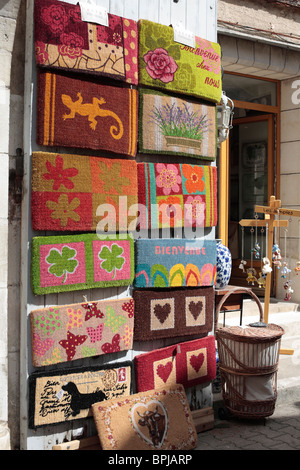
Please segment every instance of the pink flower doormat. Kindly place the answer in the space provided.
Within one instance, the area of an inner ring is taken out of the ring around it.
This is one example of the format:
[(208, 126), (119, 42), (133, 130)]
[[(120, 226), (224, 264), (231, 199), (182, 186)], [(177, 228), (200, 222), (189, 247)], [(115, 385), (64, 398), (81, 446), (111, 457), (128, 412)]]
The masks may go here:
[(132, 283), (134, 276), (134, 254), (133, 239), (127, 235), (125, 239), (119, 237), (100, 239), (96, 234), (83, 234), (79, 235), (38, 237), (32, 238), (32, 289), (34, 294), (39, 295), (55, 292), (62, 292), (94, 288), (98, 287), (125, 286)]

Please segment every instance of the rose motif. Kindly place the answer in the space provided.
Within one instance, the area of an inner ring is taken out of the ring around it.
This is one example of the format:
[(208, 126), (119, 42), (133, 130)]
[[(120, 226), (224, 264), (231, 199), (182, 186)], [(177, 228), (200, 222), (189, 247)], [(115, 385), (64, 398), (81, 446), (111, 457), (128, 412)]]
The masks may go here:
[(48, 53), (46, 50), (46, 46), (43, 42), (37, 41), (35, 44), (35, 50), (38, 64), (44, 64), (47, 62), (48, 58)]
[(158, 79), (164, 83), (168, 83), (174, 81), (174, 75), (177, 70), (178, 66), (173, 58), (168, 53), (165, 49), (161, 48), (157, 48), (153, 51), (149, 51), (143, 57), (146, 64), (146, 69), (149, 75), (153, 79)]
[(61, 34), (60, 38), (62, 45), (58, 47), (60, 55), (66, 55), (71, 59), (76, 59), (76, 58), (81, 56), (82, 54), (82, 48), (84, 45), (84, 41), (82, 37), (73, 32), (72, 32), (68, 34), (65, 33)]
[(55, 33), (63, 31), (69, 20), (69, 18), (63, 6), (54, 4), (48, 7), (42, 8), (41, 13), (41, 17), (43, 22), (50, 26), (51, 31)]

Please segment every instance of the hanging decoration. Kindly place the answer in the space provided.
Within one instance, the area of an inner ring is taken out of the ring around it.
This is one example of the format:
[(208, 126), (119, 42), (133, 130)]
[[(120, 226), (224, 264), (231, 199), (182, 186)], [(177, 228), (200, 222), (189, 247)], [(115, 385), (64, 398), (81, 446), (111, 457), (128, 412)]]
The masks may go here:
[(266, 280), (266, 276), (263, 272), (263, 268), (264, 266), (263, 259), (264, 261), (265, 257), (263, 257), (264, 237), (264, 228), (261, 228), (261, 250), (260, 254), (261, 264), (261, 270), (259, 274), (258, 282), (259, 288), (265, 288)]
[(299, 274), (300, 270), (300, 219), (298, 222), (298, 262), (297, 260), (296, 265), (294, 269), (294, 270), (297, 276)]
[(285, 229), (284, 232), (284, 261), (282, 262), (281, 277), (285, 280), (283, 286), (286, 291), (285, 295), (284, 300), (287, 301), (291, 300), (291, 295), (294, 291), (291, 286), (292, 282), (290, 277), (291, 269), (288, 268), (287, 258), (286, 255), (287, 229)]
[[(250, 284), (255, 285), (255, 282), (257, 282), (256, 273), (257, 275), (256, 270), (253, 266), (253, 259), (254, 249), (251, 249), (251, 261), (250, 268), (247, 269), (247, 277), (246, 279), (249, 285)], [(250, 230), (251, 238), (251, 246), (253, 246), (253, 237), (254, 229), (252, 226)]]
[[(272, 250), (272, 259), (274, 266), (276, 266), (277, 269), (280, 269), (281, 265), (281, 259), (282, 259), (281, 255), (281, 251), (279, 247), (278, 240), (278, 232), (277, 227), (275, 224), (274, 231), (274, 242)], [(275, 220), (278, 220), (278, 211), (277, 214), (275, 216)]]
[(247, 263), (248, 262), (244, 260), (244, 227), (241, 227), (242, 233), (242, 258), (240, 262), (239, 269), (241, 269), (245, 274), (245, 266)]

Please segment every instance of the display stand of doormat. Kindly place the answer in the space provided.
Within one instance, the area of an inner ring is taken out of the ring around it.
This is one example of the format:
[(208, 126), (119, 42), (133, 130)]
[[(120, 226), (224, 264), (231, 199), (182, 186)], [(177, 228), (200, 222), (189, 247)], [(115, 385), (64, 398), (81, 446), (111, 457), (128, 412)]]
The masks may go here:
[(205, 104), (161, 93), (152, 89), (139, 89), (139, 153), (147, 153), (180, 155), (207, 160), (214, 161), (216, 157), (217, 149), (217, 130), (216, 107), (214, 104)]
[(192, 239), (138, 239), (135, 243), (135, 272), (134, 287), (139, 288), (144, 288), (157, 287), (157, 288), (190, 286), (188, 287), (206, 286), (210, 286), (214, 285), (216, 277), (216, 240)]
[[(70, 231), (94, 231), (104, 225), (101, 231), (127, 232), (129, 224), (137, 218), (132, 214), (128, 216), (128, 208), (138, 202), (137, 193), (137, 164), (135, 160), (102, 158), (98, 157), (40, 152), (34, 152), (32, 156), (31, 216), (33, 230)], [(107, 216), (107, 205), (111, 206), (111, 218)], [(99, 206), (104, 208), (99, 213)]]
[(32, 238), (32, 259), (31, 272), (33, 293), (37, 295), (58, 292), (70, 291), (100, 287), (123, 286), (131, 284), (134, 278), (134, 251), (133, 240), (130, 236), (110, 237), (101, 239), (95, 234), (81, 234), (80, 235), (37, 237)]
[(211, 227), (217, 224), (218, 203), (217, 198), (217, 167), (186, 164), (162, 163), (138, 163), (138, 198), (139, 204), (146, 209), (140, 213), (139, 220), (140, 229), (151, 229), (173, 227)]
[(139, 84), (181, 93), (192, 95), (218, 103), (221, 98), (222, 87), (221, 76), (221, 50), (220, 45), (195, 36), (195, 47), (190, 47), (174, 41), (174, 31), (172, 27), (167, 26), (145, 20), (139, 20), (138, 24), (139, 34)]
[(40, 66), (77, 72), (101, 75), (124, 81), (133, 84), (137, 84), (138, 80), (137, 51), (137, 22), (108, 13), (108, 26), (104, 26), (95, 22), (82, 21), (80, 5), (76, 5), (56, 0), (35, 0), (34, 11), (34, 34), (36, 62)]
[(147, 289), (135, 289), (133, 294), (135, 309), (134, 336), (135, 341), (144, 341), (158, 339), (192, 335), (205, 336), (212, 330), (213, 326), (214, 296), (214, 287), (200, 287), (202, 288), (168, 289), (161, 289), (157, 290)]
[(55, 146), (85, 148), (100, 150), (132, 156), (136, 156), (137, 140), (137, 117), (138, 97), (137, 90), (127, 87), (118, 87), (99, 84), (95, 81), (89, 81), (49, 72), (39, 71), (38, 76), (37, 121), (37, 143), (46, 146)]
[(120, 299), (111, 299), (44, 308), (32, 311), (30, 315), (31, 321), (32, 354), (33, 366), (38, 367), (69, 361), (132, 349), (134, 318), (134, 302), (132, 297)]
[(95, 403), (113, 399), (114, 397), (129, 396), (131, 392), (131, 362), (122, 362), (103, 366), (94, 366), (68, 369), (67, 371), (35, 372), (29, 377), (29, 427), (34, 428), (47, 425), (71, 421), (76, 419), (85, 418), (92, 416), (91, 406)]
[(163, 386), (172, 386), (175, 384), (181, 384), (186, 388), (212, 381), (215, 377), (216, 371), (215, 337), (211, 335), (202, 338), (169, 346), (164, 348), (158, 349), (134, 357), (136, 383), (137, 391), (140, 392)]
[(197, 443), (197, 434), (188, 403), (184, 388), (180, 385), (166, 387), (116, 399), (93, 405), (92, 409), (102, 449), (107, 450), (180, 450), (184, 451), (195, 448)]

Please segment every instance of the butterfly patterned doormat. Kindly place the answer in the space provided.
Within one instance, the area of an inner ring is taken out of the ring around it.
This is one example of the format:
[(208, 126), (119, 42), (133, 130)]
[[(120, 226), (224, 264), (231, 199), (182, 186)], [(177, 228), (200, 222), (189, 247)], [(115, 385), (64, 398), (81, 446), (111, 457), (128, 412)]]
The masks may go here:
[(183, 451), (195, 448), (197, 443), (197, 434), (184, 389), (181, 384), (171, 387), (166, 387), (116, 399), (93, 405), (92, 409), (99, 438), (103, 450), (147, 450), (151, 451), (160, 450), (179, 450)]
[[(115, 159), (75, 155), (40, 152), (34, 152), (32, 156), (31, 218), (33, 230), (72, 231), (97, 231), (127, 232), (130, 224), (137, 216), (128, 215), (128, 208), (137, 203), (137, 164), (135, 160)], [(111, 210), (107, 216), (107, 205), (111, 206)]]
[(134, 287), (139, 288), (148, 288), (155, 287), (159, 288), (172, 287), (188, 287), (211, 286), (215, 284), (216, 276), (216, 240), (191, 239), (139, 239), (135, 243), (135, 272)]
[(99, 84), (98, 82), (79, 79), (49, 72), (39, 71), (38, 75), (37, 120), (37, 143), (46, 146), (56, 146), (86, 148), (100, 150), (132, 156), (136, 156), (137, 144), (137, 119), (138, 97), (137, 91), (128, 87), (118, 87)]
[(217, 151), (217, 127), (216, 106), (211, 104), (202, 104), (198, 102), (179, 98), (148, 89), (139, 89), (139, 151), (140, 153), (181, 155), (196, 158), (213, 161), (215, 160)]
[(127, 235), (125, 239), (120, 237), (101, 239), (95, 234), (81, 234), (79, 235), (39, 237), (32, 238), (32, 260), (31, 273), (33, 294), (38, 295), (56, 292), (72, 291), (99, 287), (124, 286), (131, 284), (134, 277), (134, 252), (133, 239)]
[(214, 300), (214, 287), (202, 287), (200, 288), (170, 289), (151, 290), (153, 289), (135, 289), (133, 295), (135, 308), (134, 339), (137, 341), (145, 341), (173, 337), (193, 335), (204, 336), (208, 334), (212, 330), (213, 324)]
[(35, 372), (29, 376), (29, 427), (32, 428), (72, 421), (78, 419), (92, 417), (92, 404), (112, 399), (116, 397), (129, 396), (131, 392), (131, 362), (121, 362), (102, 366), (94, 366), (68, 369), (67, 371)]
[(181, 384), (186, 388), (212, 381), (215, 377), (216, 371), (215, 337), (211, 335), (187, 342), (177, 344), (135, 356), (134, 360), (135, 368), (136, 386), (138, 392), (154, 389), (164, 386), (172, 386), (175, 384)]
[(190, 47), (174, 41), (174, 32), (172, 27), (167, 26), (146, 20), (139, 20), (138, 24), (139, 34), (139, 84), (195, 96), (218, 103), (221, 98), (222, 87), (221, 78), (221, 49), (219, 44), (197, 37), (195, 37), (195, 47)]
[(32, 311), (30, 315), (31, 321), (32, 356), (34, 367), (38, 367), (90, 357), (132, 349), (134, 318), (134, 301), (131, 297), (120, 299), (111, 299), (44, 308)]
[(36, 62), (39, 66), (75, 72), (82, 72), (104, 76), (134, 84), (138, 84), (137, 47), (137, 22), (108, 13), (108, 26), (82, 21), (80, 5), (73, 5), (62, 1), (50, 0), (35, 0), (34, 11), (34, 34)]
[(138, 163), (138, 198), (139, 204), (144, 210), (140, 212), (139, 220), (140, 230), (173, 227), (211, 227), (217, 224), (218, 205), (217, 196), (217, 167), (186, 164), (162, 163)]

